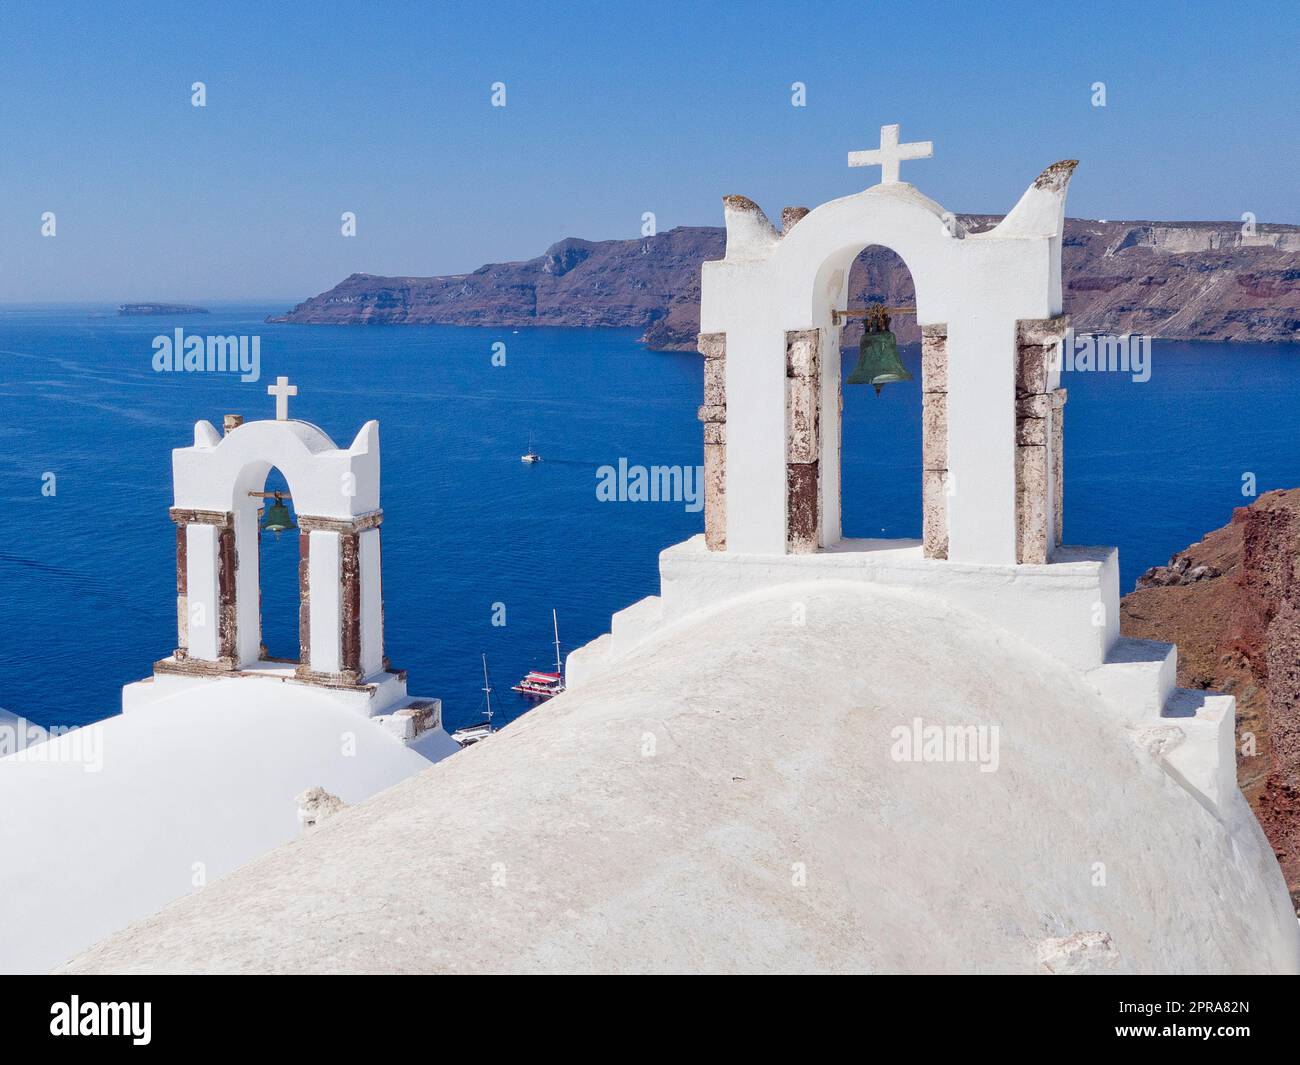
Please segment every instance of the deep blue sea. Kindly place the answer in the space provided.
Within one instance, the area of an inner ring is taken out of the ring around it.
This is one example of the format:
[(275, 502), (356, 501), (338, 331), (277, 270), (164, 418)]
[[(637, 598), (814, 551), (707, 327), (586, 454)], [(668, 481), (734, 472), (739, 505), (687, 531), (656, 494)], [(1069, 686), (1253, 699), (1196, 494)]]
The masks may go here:
[[(44, 724), (80, 724), (118, 711), (120, 685), (145, 676), (175, 645), (174, 527), (169, 519), (171, 449), (191, 444), (193, 422), (237, 411), (249, 419), (274, 416), (266, 385), (283, 374), (300, 387), (290, 414), (318, 424), (345, 448), (366, 419), (381, 421), (386, 647), (395, 666), (409, 670), (412, 694), (442, 697), (449, 728), (475, 721), (481, 702), (480, 653), (487, 653), (499, 709), (508, 720), (529, 708), (507, 688), (527, 670), (551, 664), (551, 608), (557, 609), (565, 652), (607, 630), (611, 613), (658, 589), (657, 552), (702, 530), (702, 516), (679, 503), (603, 502), (596, 498), (596, 469), (604, 464), (695, 465), (701, 461), (701, 359), (696, 355), (646, 352), (632, 330), (289, 326), (263, 322), (285, 305), (211, 305), (208, 316), (121, 318), (110, 307), (0, 308), (0, 706)], [(1254, 474), (1259, 492), (1300, 485), (1297, 409), (1300, 404), (1300, 345), (1156, 343), (1148, 382), (1113, 373), (1066, 374), (1066, 542), (1119, 545), (1124, 592), (1141, 571), (1227, 521), (1242, 497), (1243, 474)], [(901, 385), (876, 398), (869, 388), (845, 389), (845, 532), (857, 536), (920, 535), (920, 395), (916, 385)], [(152, 338), (179, 325), (193, 333), (261, 335), (262, 380), (245, 384), (232, 375), (154, 373)], [(273, 655), (297, 656), (296, 534), (263, 543), (263, 614), (266, 644)], [(521, 464), (531, 434), (543, 463)], [(492, 365), (492, 345), (506, 344), (506, 366)], [(505, 604), (505, 626), (492, 625), (495, 603)], [(42, 494), (47, 472), (55, 474), (55, 495)], [(903, 355), (919, 379), (917, 349)]]

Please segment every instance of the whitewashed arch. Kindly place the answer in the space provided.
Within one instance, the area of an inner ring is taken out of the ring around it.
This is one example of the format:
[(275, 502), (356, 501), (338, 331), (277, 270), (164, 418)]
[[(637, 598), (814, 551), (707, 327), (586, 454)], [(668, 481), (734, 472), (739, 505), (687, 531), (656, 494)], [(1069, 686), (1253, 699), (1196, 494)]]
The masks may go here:
[(295, 673), (299, 679), (332, 685), (357, 685), (384, 667), (380, 539), (380, 463), (378, 422), (366, 422), (348, 449), (340, 449), (318, 426), (288, 419), (235, 424), (224, 437), (206, 420), (195, 424), (193, 446), (173, 450), (174, 505), (170, 513), (177, 525), (178, 647), (172, 658), (157, 665), (166, 671), (198, 673), (229, 672), (255, 667), (261, 659), (259, 513), (264, 500), (249, 494), (262, 491), (272, 467), (284, 474), (300, 529), (300, 656)]
[[(949, 213), (906, 182), (879, 185), (812, 210), (786, 209), (780, 233), (753, 202), (735, 195), (724, 200), (727, 231), (726, 257), (702, 268), (701, 349), (706, 354), (706, 484), (724, 503), (707, 504), (711, 548), (773, 555), (800, 549), (791, 532), (792, 463), (802, 422), (814, 426), (817, 471), (819, 508), (814, 549), (836, 546), (840, 538), (838, 333), (831, 311), (845, 306), (851, 263), (865, 247), (878, 244), (898, 254), (913, 275), (919, 323), (932, 339), (929, 362), (947, 378), (926, 409), (926, 420), (944, 429), (944, 489), (927, 488), (926, 510), (943, 524), (943, 557), (970, 562), (1044, 561), (1059, 533), (1059, 460), (1053, 468), (1050, 440), (1041, 455), (1022, 452), (1022, 435), (1052, 432), (1052, 415), (1064, 398), (1047, 364), (1032, 383), (1021, 379), (1027, 362), (1043, 361), (1054, 335), (1062, 331), (1060, 259), (1066, 189), (1075, 164), (1069, 160), (1045, 169), (998, 227), (971, 234)], [(798, 399), (805, 385), (813, 398)]]
[(195, 423), (193, 447), (173, 450), (174, 506), (202, 510), (234, 510), (246, 500), (248, 490), (260, 490), (272, 465), (281, 470), (294, 494), (295, 508), (299, 513), (346, 520), (378, 509), (380, 481), (378, 422), (371, 420), (363, 426), (348, 449), (342, 451), (323, 430), (308, 422), (293, 420), (263, 420), (243, 423), (223, 437), (207, 420)]

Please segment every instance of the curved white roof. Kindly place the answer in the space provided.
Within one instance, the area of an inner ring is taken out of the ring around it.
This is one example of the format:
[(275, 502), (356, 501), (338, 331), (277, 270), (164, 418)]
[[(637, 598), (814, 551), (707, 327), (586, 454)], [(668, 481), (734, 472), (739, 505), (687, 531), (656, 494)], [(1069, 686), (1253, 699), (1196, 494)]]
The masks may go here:
[[(104, 936), (195, 890), (196, 862), (209, 883), (264, 852), (299, 836), (296, 795), (318, 784), (349, 803), (359, 801), (427, 767), (430, 761), (360, 715), (334, 704), (309, 687), (245, 678), (213, 683), (47, 741), (39, 758), (0, 757), (0, 903), (0, 972), (46, 972)], [(444, 745), (456, 746), (439, 730)]]
[[(630, 654), (620, 668), (546, 704), (492, 738), (341, 814), (293, 845), (279, 848), (97, 947), (72, 963), (75, 971), (617, 971), (774, 970), (1034, 972), (1043, 942), (1093, 932), (1110, 936), (1109, 969), (1146, 972), (1297, 971), (1300, 937), (1273, 855), (1238, 792), (1218, 820), (1123, 733), (1079, 677), (1005, 632), (918, 595), (823, 581), (782, 587), (696, 615)], [(918, 718), (926, 724), (998, 727), (996, 770), (973, 762), (898, 761), (896, 732)], [(794, 602), (804, 604), (806, 624), (791, 623)]]

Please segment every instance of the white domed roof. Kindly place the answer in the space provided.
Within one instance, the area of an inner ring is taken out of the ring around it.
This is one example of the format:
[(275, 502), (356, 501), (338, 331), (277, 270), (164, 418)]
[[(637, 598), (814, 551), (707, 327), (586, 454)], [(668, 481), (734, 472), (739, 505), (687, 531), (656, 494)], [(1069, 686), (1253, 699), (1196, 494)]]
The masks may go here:
[[(539, 708), (491, 739), (420, 773), (97, 947), (74, 963), (73, 969), (218, 971), (663, 970), (1041, 971), (1044, 942), (1103, 932), (1110, 944), (1088, 962), (1118, 972), (1296, 971), (1300, 940), (1275, 861), (1239, 792), (1219, 820), (1124, 733), (1077, 676), (1016, 638), (922, 596), (827, 581), (784, 586), (695, 615), (630, 654), (619, 668)], [(918, 717), (924, 725), (994, 727), (975, 761), (897, 761)]]
[(49, 746), (0, 759), (0, 855), (0, 891), (8, 919), (0, 923), (0, 972), (43, 972), (98, 940), (195, 889), (195, 878), (210, 881), (300, 834), (296, 795), (318, 785), (347, 802), (359, 801), (411, 775), (456, 746), (438, 729), (442, 749), (414, 749), (311, 687), (245, 677), (213, 682), (47, 740)]

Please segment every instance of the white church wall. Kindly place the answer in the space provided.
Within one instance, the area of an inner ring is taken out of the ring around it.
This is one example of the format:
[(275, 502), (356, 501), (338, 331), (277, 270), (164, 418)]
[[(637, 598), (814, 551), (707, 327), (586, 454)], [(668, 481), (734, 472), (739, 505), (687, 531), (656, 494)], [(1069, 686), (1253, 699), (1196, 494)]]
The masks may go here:
[(949, 560), (1012, 565), (1016, 562), (1015, 386), (1015, 317), (977, 318), (954, 314), (948, 321), (948, 516)]
[(190, 657), (207, 661), (216, 661), (219, 656), (219, 602), (217, 552), (217, 527), (204, 523), (192, 523), (186, 527), (186, 557), (188, 612), (188, 636)]
[(340, 535), (336, 532), (314, 529), (310, 533), (309, 562), (309, 577), (311, 593), (310, 638), (310, 667), (316, 673), (337, 674), (342, 668), (340, 629), (342, 613), (340, 577)]
[(742, 552), (785, 553), (786, 539), (785, 333), (755, 319), (747, 324), (735, 323), (728, 331), (728, 355), (725, 369), (728, 405), (726, 491), (728, 503), (728, 549)]
[(379, 507), (379, 445), (378, 422), (366, 422), (348, 450), (339, 449), (321, 429), (304, 421), (248, 421), (221, 438), (207, 421), (196, 426), (194, 446), (173, 451), (176, 508), (230, 512), (247, 500), (247, 492), (262, 490), (269, 467), (277, 467), (286, 478), (296, 513), (345, 520), (374, 511)]
[(655, 623), (635, 626), (636, 642), (617, 632), (612, 647), (618, 657), (655, 632), (660, 615), (665, 625), (754, 590), (814, 580), (858, 581), (917, 592), (972, 612), (1078, 670), (1101, 667), (1118, 636), (1118, 552), (1112, 548), (1064, 548), (1055, 562), (1044, 565), (977, 565), (923, 559), (919, 541), (845, 540), (841, 550), (802, 555), (747, 554), (707, 551), (701, 535), (664, 550), (660, 555), (661, 615), (637, 614)]
[(383, 658), (383, 628), (380, 530), (368, 529), (359, 534), (359, 554), (361, 601), (360, 636), (360, 663), (363, 676), (368, 676), (381, 671)]
[(261, 635), (259, 535), (257, 509), (252, 499), (234, 512), (235, 538), (238, 566), (236, 571), (237, 643), (240, 666), (255, 664), (260, 658)]
[(1116, 721), (1128, 727), (1160, 716), (1176, 688), (1177, 652), (1176, 646), (1156, 641), (1118, 638), (1106, 655), (1105, 664), (1088, 671), (1088, 681), (1103, 697), (1116, 713)]
[(820, 388), (821, 394), (820, 431), (821, 503), (822, 546), (836, 544), (842, 537), (842, 494), (840, 489), (842, 473), (842, 422), (840, 372), (840, 329), (819, 323), (819, 339), (822, 368)]
[[(1224, 810), (1234, 803), (1246, 806), (1237, 784), (1235, 750), (1235, 715), (1236, 701), (1234, 696), (1183, 688), (1177, 692), (1171, 706), (1172, 714), (1166, 719), (1181, 732), (1181, 740), (1171, 745), (1164, 759), (1188, 786), (1199, 793), (1209, 810)], [(1254, 822), (1254, 815), (1247, 807), (1244, 820)]]

